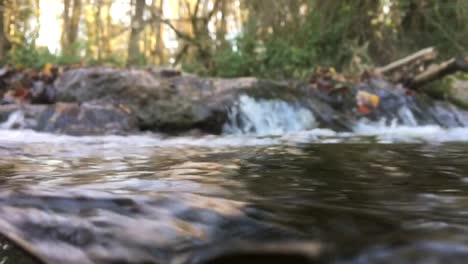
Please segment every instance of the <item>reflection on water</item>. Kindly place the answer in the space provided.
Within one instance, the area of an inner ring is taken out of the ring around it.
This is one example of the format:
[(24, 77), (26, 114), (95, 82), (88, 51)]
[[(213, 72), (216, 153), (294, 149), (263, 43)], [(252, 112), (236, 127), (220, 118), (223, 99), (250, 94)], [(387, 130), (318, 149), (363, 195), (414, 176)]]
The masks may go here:
[(0, 263), (5, 264), (35, 264), (39, 261), (29, 256), (25, 251), (11, 243), (8, 239), (0, 235)]
[[(98, 141), (86, 140), (31, 142), (9, 141), (0, 145), (0, 231), (24, 243), (33, 254), (51, 263), (114, 263), (119, 260), (134, 263), (200, 263), (217, 256), (227, 263), (228, 259), (218, 256), (251, 256), (251, 250), (269, 255), (282, 250), (309, 259), (319, 258), (322, 263), (463, 263), (468, 257), (468, 143), (418, 144), (375, 144), (368, 140), (362, 143), (328, 144), (302, 143), (266, 145), (246, 144), (234, 147), (230, 144), (214, 146), (201, 144), (179, 146), (175, 144), (134, 144), (110, 139)], [(0, 256), (21, 263), (22, 254), (4, 249)]]

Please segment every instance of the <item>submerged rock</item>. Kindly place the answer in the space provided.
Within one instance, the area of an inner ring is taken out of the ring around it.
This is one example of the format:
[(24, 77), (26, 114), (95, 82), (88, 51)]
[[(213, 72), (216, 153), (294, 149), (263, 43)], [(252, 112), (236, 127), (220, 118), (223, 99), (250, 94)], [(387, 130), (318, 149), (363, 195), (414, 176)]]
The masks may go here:
[(215, 264), (242, 263), (246, 264), (287, 263), (303, 264), (322, 263), (330, 263), (332, 258), (328, 256), (329, 251), (323, 243), (307, 241), (291, 241), (269, 242), (263, 241), (259, 242), (249, 241), (235, 241), (221, 244), (217, 246), (203, 249), (195, 254), (187, 256), (187, 260), (180, 256), (175, 263), (200, 264)]
[(301, 235), (293, 230), (258, 220), (250, 216), (253, 210), (241, 202), (220, 198), (184, 193), (155, 193), (150, 197), (139, 195), (120, 195), (77, 188), (68, 190), (41, 191), (33, 188), (29, 188), (16, 191), (0, 191), (0, 233), (19, 245), (30, 254), (45, 263), (162, 263), (185, 264), (220, 263), (236, 263), (251, 256), (259, 257), (262, 262), (244, 262), (248, 263), (266, 263), (276, 256), (283, 260), (302, 260), (298, 263), (314, 263), (326, 253), (325, 246), (318, 242), (308, 241), (300, 242)]

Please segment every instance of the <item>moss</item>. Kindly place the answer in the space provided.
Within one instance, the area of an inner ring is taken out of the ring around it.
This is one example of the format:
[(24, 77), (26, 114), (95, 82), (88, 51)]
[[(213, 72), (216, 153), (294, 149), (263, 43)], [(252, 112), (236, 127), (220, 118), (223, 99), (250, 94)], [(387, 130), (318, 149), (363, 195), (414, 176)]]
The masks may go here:
[[(455, 78), (459, 80), (468, 81), (468, 74), (463, 72), (459, 72), (451, 76), (451, 78)], [(450, 78), (449, 76), (448, 78)]]
[(455, 96), (450, 96), (449, 99), (449, 101), (458, 106), (465, 109), (468, 109), (468, 101), (466, 100), (461, 99)]
[(451, 86), (453, 82), (453, 79), (449, 78), (443, 78), (445, 79), (435, 81), (423, 87), (424, 92), (431, 97), (435, 99), (441, 100), (445, 100), (449, 98), (451, 93)]
[(464, 109), (468, 109), (468, 98), (459, 94), (454, 87), (454, 82), (458, 80), (461, 81), (468, 81), (468, 74), (462, 73), (459, 73), (452, 75), (431, 83), (424, 87), (424, 92), (434, 99), (446, 100)]

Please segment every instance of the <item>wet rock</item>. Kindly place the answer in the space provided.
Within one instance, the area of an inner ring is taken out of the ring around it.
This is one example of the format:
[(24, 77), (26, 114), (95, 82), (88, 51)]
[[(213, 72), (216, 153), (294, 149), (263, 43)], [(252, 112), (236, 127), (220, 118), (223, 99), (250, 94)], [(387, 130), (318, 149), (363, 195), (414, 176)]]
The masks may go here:
[(29, 89), (21, 88), (23, 87), (19, 87), (14, 89), (9, 90), (3, 94), (3, 98), (1, 98), (0, 103), (3, 104), (26, 104), (31, 102), (31, 93)]
[(426, 241), (428, 242), (415, 243), (411, 243), (407, 245), (403, 245), (398, 247), (389, 248), (385, 247), (378, 247), (371, 249), (359, 256), (353, 260), (340, 262), (344, 264), (369, 264), (373, 263), (392, 264), (392, 263), (407, 264), (445, 263), (458, 264), (466, 263), (468, 256), (468, 248), (462, 244), (449, 244), (437, 241)]
[(71, 70), (63, 74), (55, 83), (59, 100), (73, 102), (86, 102), (92, 100), (100, 100), (108, 102), (124, 104), (130, 108), (137, 118), (140, 129), (145, 130), (154, 130), (173, 133), (182, 132), (194, 129), (200, 129), (205, 132), (219, 134), (226, 119), (226, 110), (229, 105), (235, 102), (240, 91), (261, 86), (269, 86), (272, 82), (262, 82), (255, 78), (219, 79), (200, 78), (195, 76), (180, 76), (155, 78), (160, 76), (151, 72), (138, 70), (120, 70), (105, 68), (90, 68), (84, 69)]
[(468, 109), (468, 80), (460, 79), (452, 77), (452, 79), (449, 83), (448, 90), (448, 96), (451, 101), (460, 106), (466, 109)]
[(328, 249), (322, 243), (306, 241), (284, 241), (272, 242), (237, 241), (220, 244), (221, 245), (202, 250), (199, 254), (193, 254), (190, 259), (183, 262), (189, 264), (205, 264), (252, 263), (294, 263), (301, 264), (324, 263), (328, 263), (327, 258)]
[[(146, 198), (138, 195), (117, 195), (93, 190), (91, 197), (89, 191), (77, 189), (41, 191), (28, 188), (17, 191), (1, 191), (0, 196), (0, 233), (6, 236), (19, 245), (29, 253), (46, 263), (171, 263), (175, 264), (194, 263), (216, 263), (224, 257), (235, 260), (237, 256), (260, 255), (288, 255), (304, 258), (316, 258), (323, 252), (319, 243), (305, 243), (294, 245), (283, 241), (292, 241), (299, 235), (288, 229), (263, 222), (247, 215), (245, 204), (225, 199), (184, 193), (171, 194), (165, 193), (156, 193), (151, 197)], [(229, 243), (235, 239), (251, 243)]]
[(36, 129), (40, 115), (48, 108), (44, 105), (23, 105), (12, 104), (8, 105), (0, 105), (0, 129)]
[(137, 131), (136, 120), (129, 109), (122, 105), (115, 105), (99, 103), (85, 103), (81, 105), (74, 103), (61, 103), (48, 107), (38, 118), (38, 123), (35, 129), (39, 131), (58, 133), (73, 135), (92, 135), (115, 134), (120, 134)]
[(54, 87), (52, 84), (46, 83), (42, 81), (36, 81), (32, 84), (31, 91), (31, 103), (36, 104), (51, 104), (55, 103), (56, 96), (56, 92)]
[(137, 131), (137, 126), (136, 119), (128, 108), (123, 105), (114, 105), (103, 103), (85, 103), (80, 105), (75, 103), (61, 103), (54, 105), (17, 105), (13, 104), (0, 106), (0, 128), (7, 129), (32, 129), (37, 131), (75, 135), (92, 135), (115, 134), (123, 134)]
[[(360, 81), (346, 79), (342, 76), (331, 72), (323, 78), (312, 78), (310, 83), (276, 82), (247, 77), (230, 79), (210, 78), (202, 78), (181, 73), (157, 69), (139, 70), (122, 70), (106, 68), (84, 68), (66, 71), (55, 83), (58, 100), (79, 103), (97, 100), (114, 105), (122, 104), (132, 111), (137, 120), (137, 125), (140, 130), (160, 131), (173, 134), (184, 133), (195, 129), (206, 133), (219, 134), (223, 132), (224, 124), (236, 117), (232, 114), (242, 94), (263, 101), (268, 100), (281, 101), (312, 111), (319, 128), (328, 128), (338, 131), (351, 131), (357, 120), (364, 119), (372, 121), (386, 120), (389, 124), (395, 121), (400, 124), (412, 126), (419, 124), (437, 124), (448, 127), (464, 124), (465, 114), (454, 108), (438, 104), (424, 95), (412, 92), (401, 86), (396, 86), (372, 76)], [(360, 111), (356, 97), (361, 91), (378, 98), (374, 107), (364, 112)], [(450, 115), (450, 121), (442, 116), (440, 108), (445, 115)]]
[(395, 86), (382, 80), (376, 79), (372, 79), (367, 82), (361, 83), (360, 88), (377, 94), (380, 98), (380, 104), (377, 110), (372, 114), (365, 117), (375, 121), (385, 119), (389, 123), (394, 120), (401, 124), (408, 126), (425, 125), (438, 125), (447, 128), (466, 126), (468, 119), (468, 111), (454, 105), (447, 101), (441, 100), (435, 100), (425, 93), (418, 93), (406, 89), (401, 86)]

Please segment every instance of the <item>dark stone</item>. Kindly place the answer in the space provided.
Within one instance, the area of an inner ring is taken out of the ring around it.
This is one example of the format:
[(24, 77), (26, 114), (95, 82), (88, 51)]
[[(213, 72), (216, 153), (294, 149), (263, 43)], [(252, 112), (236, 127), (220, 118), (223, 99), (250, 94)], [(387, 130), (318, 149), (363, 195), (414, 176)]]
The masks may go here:
[(172, 133), (186, 132), (192, 129), (199, 129), (205, 132), (217, 134), (222, 133), (222, 127), (226, 119), (227, 108), (236, 101), (240, 92), (260, 86), (265, 88), (274, 82), (262, 82), (255, 78), (219, 79), (201, 78), (193, 76), (177, 76), (170, 78), (155, 78), (154, 74), (150, 72), (137, 70), (120, 70), (105, 68), (87, 68), (67, 71), (55, 83), (58, 100), (81, 103), (93, 100), (99, 100), (114, 104), (124, 104), (130, 108), (138, 120), (138, 125), (141, 130), (148, 130)]
[(0, 127), (4, 129), (36, 129), (40, 115), (47, 109), (47, 105), (27, 105), (9, 104), (7, 105), (0, 105)]
[(44, 132), (57, 133), (73, 135), (93, 135), (116, 134), (124, 134), (137, 131), (137, 122), (130, 109), (122, 105), (113, 105), (106, 103), (85, 103), (80, 105), (76, 103), (61, 103), (54, 105), (19, 105), (13, 104), (0, 106), (0, 118), (1, 128), (8, 129), (31, 129)]
[(51, 104), (55, 103), (56, 96), (56, 92), (54, 86), (51, 84), (44, 83), (43, 81), (36, 81), (32, 84), (31, 93), (31, 103), (34, 104)]
[(81, 105), (74, 103), (60, 103), (49, 107), (39, 116), (36, 130), (40, 131), (66, 134), (73, 135), (92, 135), (115, 134), (122, 134), (136, 131), (136, 120), (130, 111), (122, 105), (113, 105), (101, 103), (85, 103)]
[[(434, 104), (434, 100), (428, 99), (425, 95), (411, 92), (401, 86), (396, 86), (381, 79), (369, 78), (359, 83), (344, 83), (332, 86), (327, 89), (321, 89), (311, 84), (269, 81), (250, 77), (229, 79), (211, 78), (203, 78), (181, 74), (175, 71), (167, 75), (161, 70), (121, 70), (106, 68), (84, 68), (66, 71), (55, 83), (58, 100), (79, 103), (97, 100), (112, 105), (125, 105), (136, 118), (138, 129), (143, 130), (159, 131), (174, 134), (185, 133), (195, 129), (206, 133), (221, 134), (228, 117), (228, 113), (232, 106), (236, 104), (240, 95), (245, 94), (260, 100), (280, 100), (307, 108), (312, 112), (321, 128), (330, 128), (336, 131), (351, 131), (357, 120), (364, 118), (373, 121), (385, 119), (389, 122), (396, 120), (401, 124), (410, 125), (417, 124), (439, 124), (448, 128), (465, 123), (465, 113), (448, 105), (443, 106)], [(362, 91), (380, 96), (379, 105), (369, 113), (361, 113), (357, 108), (356, 94)], [(451, 115), (449, 119), (443, 116)]]

